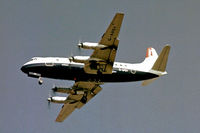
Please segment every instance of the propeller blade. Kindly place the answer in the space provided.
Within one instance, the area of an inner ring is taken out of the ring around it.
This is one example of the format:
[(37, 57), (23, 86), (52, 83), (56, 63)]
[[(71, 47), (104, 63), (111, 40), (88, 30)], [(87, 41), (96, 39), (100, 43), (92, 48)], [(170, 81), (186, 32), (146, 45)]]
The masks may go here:
[[(78, 47), (78, 55), (81, 55), (82, 53), (81, 53), (81, 47), (78, 45), (77, 45), (82, 43), (82, 40), (80, 38), (78, 42), (78, 44), (75, 46)], [(80, 37), (81, 38), (81, 37)]]
[(52, 108), (51, 107), (50, 108), (51, 104), (49, 100), (48, 103), (48, 109)]
[(50, 92), (49, 92), (48, 96), (49, 96), (47, 100), (48, 102), (48, 109), (50, 109), (51, 104), (51, 100), (52, 96)]
[(52, 92), (51, 90), (53, 97), (55, 95), (56, 91), (56, 89), (55, 91), (56, 87), (54, 83), (53, 86)]

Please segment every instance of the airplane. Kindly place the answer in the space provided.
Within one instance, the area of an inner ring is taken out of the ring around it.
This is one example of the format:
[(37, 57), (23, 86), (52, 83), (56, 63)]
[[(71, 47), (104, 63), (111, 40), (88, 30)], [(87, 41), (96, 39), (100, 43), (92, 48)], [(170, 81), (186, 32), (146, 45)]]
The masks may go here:
[(35, 57), (21, 67), (21, 71), (22, 71), (30, 77), (37, 78), (40, 85), (43, 83), (42, 77), (49, 78), (67, 80), (71, 80), (75, 81), (74, 85), (70, 87), (54, 87), (51, 89), (55, 92), (68, 94), (68, 97), (51, 96), (48, 99), (49, 102), (65, 104), (62, 107), (62, 108), (55, 121), (58, 122), (63, 122), (75, 109), (79, 109), (102, 90), (101, 85), (108, 82), (120, 82), (143, 81), (142, 85), (147, 85), (151, 83), (159, 77), (167, 74), (166, 67), (170, 50), (170, 45), (165, 45), (158, 57), (158, 55), (154, 48), (151, 47), (147, 48), (146, 56), (143, 62), (135, 64), (118, 62), (115, 62), (114, 63), (119, 41), (118, 37), (123, 19), (124, 15), (123, 13), (116, 13), (112, 21), (98, 43), (86, 42), (82, 42), (78, 44), (78, 47), (84, 49), (90, 49), (94, 50), (91, 56), (72, 56), (68, 58), (62, 57)]

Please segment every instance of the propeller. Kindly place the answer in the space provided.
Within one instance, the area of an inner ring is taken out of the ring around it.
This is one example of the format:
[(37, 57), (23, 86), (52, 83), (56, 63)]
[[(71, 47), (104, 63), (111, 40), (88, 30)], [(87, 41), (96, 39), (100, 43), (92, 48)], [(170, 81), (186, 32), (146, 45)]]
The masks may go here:
[[(54, 97), (55, 93), (52, 89), (51, 91), (49, 91), (48, 97), (47, 102), (48, 100), (48, 108), (50, 109), (52, 97), (53, 95)], [(54, 86), (55, 86), (55, 85), (54, 84)]]
[(78, 44), (74, 44), (71, 48), (70, 58), (71, 57), (75, 56), (74, 55), (74, 51), (76, 55), (77, 53), (79, 56), (81, 52), (81, 48), (77, 45), (81, 43), (80, 39), (78, 42)]
[(81, 44), (83, 44), (81, 40), (82, 39), (79, 39), (78, 44), (76, 46), (78, 49), (78, 55), (79, 55), (83, 54), (81, 52), (81, 46), (79, 44), (83, 45)]
[(75, 53), (75, 54), (80, 55), (82, 55), (82, 50), (80, 45), (79, 44), (83, 44), (80, 38), (78, 41), (78, 44), (76, 44), (75, 45), (71, 47), (71, 52), (70, 57), (73, 57), (74, 55), (74, 51)]
[(73, 47), (71, 47), (71, 50), (70, 57), (73, 57)]
[(53, 88), (51, 92), (52, 92), (53, 95), (55, 95), (56, 91), (56, 87), (54, 83), (53, 86)]
[(51, 95), (49, 91), (49, 96), (47, 100), (48, 102), (48, 109), (50, 109), (52, 96)]

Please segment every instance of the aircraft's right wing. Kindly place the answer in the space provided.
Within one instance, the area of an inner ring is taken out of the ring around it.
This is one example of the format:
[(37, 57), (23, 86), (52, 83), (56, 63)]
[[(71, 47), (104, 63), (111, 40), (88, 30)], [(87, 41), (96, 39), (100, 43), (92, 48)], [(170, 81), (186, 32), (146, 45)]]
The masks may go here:
[(112, 73), (113, 65), (115, 58), (119, 42), (118, 37), (123, 19), (124, 15), (123, 13), (116, 13), (116, 14), (113, 19), (106, 31), (99, 42), (99, 44), (105, 46), (105, 48), (97, 49), (95, 49), (91, 56), (90, 55), (89, 61), (85, 63), (84, 69), (86, 73), (92, 74), (96, 74), (99, 72), (101, 72), (103, 74), (110, 74)]
[(77, 108), (79, 109), (84, 105), (92, 98), (98, 93), (100, 92), (102, 88), (98, 85), (100, 84), (96, 82), (87, 82), (79, 81), (74, 84), (72, 88), (74, 92), (74, 94), (70, 94), (67, 98), (66, 102), (63, 106), (59, 114), (56, 119), (57, 122), (61, 122), (63, 121)]

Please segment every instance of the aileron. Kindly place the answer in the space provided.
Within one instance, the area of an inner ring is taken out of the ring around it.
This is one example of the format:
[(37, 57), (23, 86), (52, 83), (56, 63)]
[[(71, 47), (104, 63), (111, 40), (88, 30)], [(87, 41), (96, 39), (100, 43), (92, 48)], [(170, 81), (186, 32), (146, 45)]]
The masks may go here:
[(114, 43), (118, 36), (122, 22), (124, 15), (123, 13), (116, 13), (116, 14), (109, 26), (106, 31), (103, 35), (101, 41), (100, 39), (99, 44), (107, 45), (108, 46), (112, 46), (113, 44), (117, 47), (118, 44), (116, 43)]

